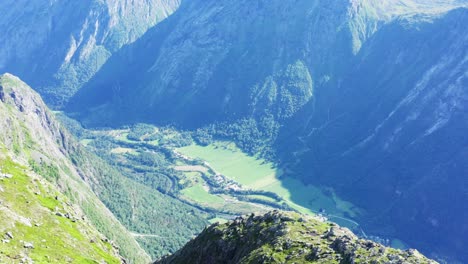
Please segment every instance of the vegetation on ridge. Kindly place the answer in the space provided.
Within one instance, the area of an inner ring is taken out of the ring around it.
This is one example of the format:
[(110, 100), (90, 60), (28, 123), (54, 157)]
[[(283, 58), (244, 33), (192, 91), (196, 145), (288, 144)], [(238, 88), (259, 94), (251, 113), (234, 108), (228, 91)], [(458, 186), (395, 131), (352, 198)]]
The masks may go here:
[(215, 224), (206, 229), (197, 237), (180, 250), (171, 256), (166, 257), (156, 262), (156, 264), (163, 264), (167, 263), (176, 264), (180, 263), (207, 264), (224, 263), (228, 264), (241, 263), (333, 263), (339, 264), (348, 263), (390, 263), (401, 264), (406, 263), (423, 264), (437, 263), (426, 258), (415, 250), (403, 251), (385, 247), (375, 242), (360, 239), (347, 229), (339, 227), (335, 224), (326, 222), (318, 218), (309, 217), (294, 213), (282, 213), (276, 211), (261, 215), (253, 214), (239, 218), (224, 224)]

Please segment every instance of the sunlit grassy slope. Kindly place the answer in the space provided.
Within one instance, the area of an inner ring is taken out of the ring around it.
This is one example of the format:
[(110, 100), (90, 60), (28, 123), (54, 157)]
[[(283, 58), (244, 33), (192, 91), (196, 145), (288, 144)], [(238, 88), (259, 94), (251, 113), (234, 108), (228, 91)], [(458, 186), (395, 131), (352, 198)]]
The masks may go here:
[(8, 158), (0, 157), (0, 187), (0, 235), (3, 241), (0, 245), (0, 263), (19, 263), (23, 260), (31, 260), (37, 263), (120, 263), (120, 259), (110, 243), (101, 236), (84, 218), (80, 210), (69, 205), (69, 200), (51, 185), (28, 169), (19, 165)]
[(197, 184), (193, 186), (186, 189), (182, 190), (182, 194), (192, 200), (198, 203), (203, 204), (208, 204), (212, 205), (217, 204), (223, 204), (224, 200), (218, 196), (211, 194), (200, 184)]

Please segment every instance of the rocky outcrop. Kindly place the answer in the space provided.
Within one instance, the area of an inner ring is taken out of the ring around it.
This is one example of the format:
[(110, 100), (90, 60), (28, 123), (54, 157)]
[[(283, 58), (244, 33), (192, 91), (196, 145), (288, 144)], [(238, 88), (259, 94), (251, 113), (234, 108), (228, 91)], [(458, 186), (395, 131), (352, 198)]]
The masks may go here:
[(5, 98), (5, 96), (3, 86), (0, 85), (0, 101), (4, 102)]
[(156, 262), (160, 264), (167, 263), (202, 263), (207, 264), (216, 263), (341, 263), (437, 263), (426, 258), (415, 250), (409, 250), (403, 251), (385, 247), (377, 243), (371, 241), (360, 239), (347, 229), (338, 226), (332, 223), (324, 222), (320, 218), (308, 217), (293, 213), (282, 213), (276, 211), (261, 215), (253, 214), (238, 218), (225, 224), (215, 224), (205, 230), (197, 237), (176, 253)]

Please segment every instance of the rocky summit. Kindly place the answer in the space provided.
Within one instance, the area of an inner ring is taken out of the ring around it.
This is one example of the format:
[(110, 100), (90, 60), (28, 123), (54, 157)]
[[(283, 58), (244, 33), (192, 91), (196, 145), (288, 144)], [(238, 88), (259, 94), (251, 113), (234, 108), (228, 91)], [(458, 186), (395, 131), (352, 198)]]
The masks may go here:
[(425, 257), (416, 250), (411, 249), (406, 251), (385, 247), (375, 242), (359, 238), (348, 229), (340, 227), (333, 223), (327, 222), (320, 218), (300, 215), (296, 213), (274, 211), (263, 215), (252, 214), (247, 216), (239, 217), (234, 220), (224, 224), (215, 224), (206, 229), (196, 238), (191, 241), (183, 248), (174, 254), (156, 262), (156, 264), (175, 263), (202, 263), (206, 264), (215, 263), (438, 263)]

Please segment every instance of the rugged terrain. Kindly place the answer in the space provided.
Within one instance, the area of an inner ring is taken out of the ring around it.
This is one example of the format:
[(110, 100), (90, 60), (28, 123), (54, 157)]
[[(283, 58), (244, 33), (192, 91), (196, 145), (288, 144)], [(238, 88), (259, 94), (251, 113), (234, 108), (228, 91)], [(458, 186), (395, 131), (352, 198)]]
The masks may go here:
[(442, 252), (446, 255), (459, 256), (466, 260), (468, 256), (463, 245), (468, 243), (467, 219), (468, 183), (466, 177), (468, 170), (465, 160), (468, 138), (464, 132), (468, 127), (468, 30), (464, 25), (468, 23), (468, 8), (454, 10), (439, 16), (428, 16), (420, 15), (401, 18), (386, 25), (363, 45), (347, 75), (337, 82), (332, 81), (317, 95), (317, 99), (303, 108), (303, 112), (286, 125), (278, 142), (278, 153), (285, 154), (283, 161), (288, 160), (293, 174), (300, 175), (304, 182), (333, 187), (338, 194), (366, 210), (366, 215), (359, 218), (370, 232), (387, 236), (393, 233), (397, 237), (426, 252)]
[[(69, 1), (4, 1), (0, 5), (0, 71), (8, 69), (31, 81), (53, 106), (61, 106), (73, 95), (66, 111), (87, 126), (110, 127), (145, 122), (161, 125), (171, 124), (183, 129), (196, 130), (198, 144), (207, 145), (214, 139), (234, 140), (245, 152), (255, 155), (267, 149), (268, 157), (275, 158), (285, 175), (322, 191), (332, 198), (340, 197), (359, 208), (360, 213), (346, 216), (361, 224), (366, 231), (379, 236), (398, 238), (428, 254), (455, 261), (468, 262), (468, 256), (464, 246), (468, 243), (468, 190), (466, 157), (468, 120), (467, 116), (468, 0), (355, 0), (240, 1), (217, 0), (165, 1), (87, 1), (77, 3)], [(141, 196), (137, 207), (129, 201), (144, 186), (136, 185), (125, 192), (128, 181), (111, 177), (84, 177), (120, 220), (125, 219), (127, 224), (139, 229), (146, 225), (145, 219), (156, 219), (157, 213), (148, 213), (146, 199)], [(187, 238), (191, 225), (184, 225), (180, 240), (163, 248), (174, 248)], [(159, 216), (146, 230), (154, 230), (168, 219)], [(88, 154), (80, 154), (75, 161), (89, 163)], [(298, 201), (303, 198), (292, 189), (290, 200)], [(177, 206), (178, 217), (185, 214), (187, 207)], [(120, 175), (114, 169), (106, 168), (107, 175)], [(200, 220), (198, 210), (188, 222)], [(112, 186), (119, 186), (121, 193), (110, 192)], [(166, 201), (159, 193), (151, 200)], [(167, 179), (158, 173), (156, 179)]]
[(80, 159), (80, 148), (71, 135), (58, 123), (42, 101), (39, 95), (19, 79), (9, 74), (0, 76), (0, 187), (0, 230), (2, 241), (0, 253), (0, 261), (9, 263), (13, 262), (28, 261), (61, 263), (90, 261), (120, 263), (119, 253), (131, 263), (145, 263), (149, 261), (149, 257), (130, 234), (92, 191), (89, 185), (92, 181), (103, 179), (103, 174), (96, 170), (89, 157)]
[[(371, 232), (386, 237), (398, 237), (426, 252), (468, 259), (463, 245), (467, 243), (466, 208), (468, 204), (465, 155), (468, 142), (464, 132), (467, 128), (467, 45), (468, 1), (462, 1), (297, 1), (293, 2), (277, 1), (193, 1), (183, 3), (171, 17), (151, 29), (134, 43), (118, 51), (71, 101), (68, 109), (87, 125), (112, 126), (142, 121), (160, 124), (172, 124), (191, 129), (226, 121), (232, 123), (244, 118), (255, 119), (257, 124), (249, 135), (245, 126), (227, 137), (244, 140), (257, 130), (265, 132), (260, 123), (270, 123), (268, 136), (276, 137), (274, 149), (285, 171), (306, 183), (331, 190), (364, 210), (356, 219)], [(274, 127), (280, 127), (277, 138)]]
[(113, 0), (55, 1), (40, 0), (32, 2), (25, 0), (4, 0), (0, 4), (0, 72), (10, 72), (19, 76), (29, 84), (39, 91), (48, 103), (56, 107), (60, 107), (95, 74), (111, 55), (125, 45), (133, 42), (146, 32), (146, 30), (163, 20), (173, 12), (180, 5), (180, 0), (147, 0), (127, 1)]
[(206, 264), (215, 263), (437, 263), (428, 259), (415, 250), (409, 250), (403, 251), (385, 247), (374, 242), (358, 238), (349, 230), (313, 217), (307, 217), (292, 213), (280, 213), (275, 211), (262, 215), (251, 215), (237, 218), (225, 224), (215, 224), (203, 231), (198, 237), (191, 241), (184, 247), (173, 255), (158, 261), (155, 263), (202, 263)]
[[(174, 123), (184, 127), (197, 127), (217, 121), (234, 120), (247, 116), (263, 117), (270, 115), (281, 122), (291, 117), (310, 101), (323, 100), (314, 96), (330, 85), (340, 83), (357, 64), (354, 59), (364, 45), (371, 37), (387, 28), (387, 24), (400, 18), (414, 15), (433, 18), (448, 10), (464, 5), (464, 1), (400, 1), (396, 0), (389, 3), (378, 1), (311, 1), (303, 0), (291, 2), (279, 1), (207, 1), (195, 0), (183, 2), (178, 10), (168, 19), (152, 28), (134, 43), (116, 52), (91, 81), (78, 93), (69, 106), (69, 110), (84, 113), (81, 120), (95, 125), (127, 123), (134, 121), (142, 121), (160, 123)], [(391, 67), (390, 61), (382, 61), (382, 67)]]

